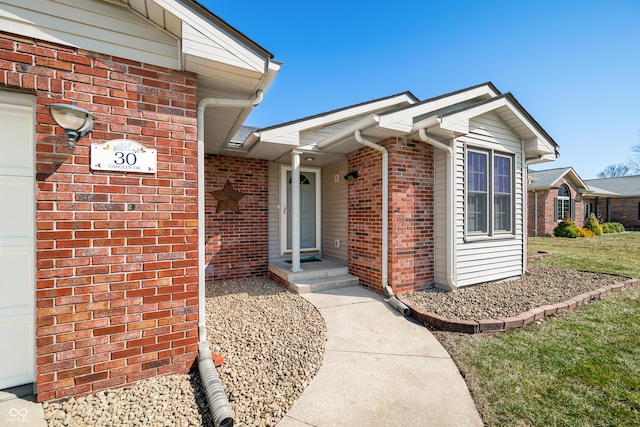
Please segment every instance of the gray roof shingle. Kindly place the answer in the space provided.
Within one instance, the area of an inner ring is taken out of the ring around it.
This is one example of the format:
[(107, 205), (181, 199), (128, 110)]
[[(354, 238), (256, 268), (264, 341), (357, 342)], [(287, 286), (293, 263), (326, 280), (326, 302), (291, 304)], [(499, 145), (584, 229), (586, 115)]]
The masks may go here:
[(629, 176), (608, 178), (584, 180), (584, 182), (593, 190), (601, 189), (607, 192), (625, 197), (640, 197), (640, 175), (636, 175), (634, 176)]

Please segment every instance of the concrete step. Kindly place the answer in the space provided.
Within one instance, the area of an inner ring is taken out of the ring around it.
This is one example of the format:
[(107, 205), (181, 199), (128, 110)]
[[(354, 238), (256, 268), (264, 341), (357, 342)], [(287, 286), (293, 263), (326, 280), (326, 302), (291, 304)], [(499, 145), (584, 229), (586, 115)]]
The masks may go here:
[(292, 290), (299, 294), (318, 292), (333, 289), (349, 287), (358, 285), (359, 281), (357, 277), (347, 273), (342, 275), (317, 278), (300, 279), (300, 278), (290, 281), (289, 286)]

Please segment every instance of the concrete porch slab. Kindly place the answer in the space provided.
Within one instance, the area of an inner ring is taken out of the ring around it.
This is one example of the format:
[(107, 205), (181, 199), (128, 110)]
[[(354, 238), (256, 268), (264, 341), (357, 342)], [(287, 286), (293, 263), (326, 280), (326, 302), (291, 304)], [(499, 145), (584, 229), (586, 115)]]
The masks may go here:
[(348, 272), (348, 267), (341, 263), (332, 260), (322, 259), (318, 257), (319, 261), (307, 262), (301, 264), (302, 272), (291, 272), (291, 264), (284, 259), (280, 260), (271, 261), (269, 267), (269, 271), (271, 275), (277, 276), (279, 282), (285, 284), (294, 291), (301, 294), (325, 291), (332, 289), (349, 287), (358, 285), (359, 279)]

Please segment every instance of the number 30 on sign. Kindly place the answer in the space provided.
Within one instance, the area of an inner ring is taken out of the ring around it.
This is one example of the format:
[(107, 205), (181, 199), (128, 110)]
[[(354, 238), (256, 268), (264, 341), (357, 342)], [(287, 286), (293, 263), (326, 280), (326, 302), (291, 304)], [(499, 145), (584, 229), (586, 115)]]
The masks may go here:
[(108, 141), (103, 144), (92, 143), (91, 148), (91, 168), (95, 170), (122, 171), (144, 173), (156, 173), (157, 169), (157, 149), (149, 149), (136, 142), (129, 140), (120, 139)]

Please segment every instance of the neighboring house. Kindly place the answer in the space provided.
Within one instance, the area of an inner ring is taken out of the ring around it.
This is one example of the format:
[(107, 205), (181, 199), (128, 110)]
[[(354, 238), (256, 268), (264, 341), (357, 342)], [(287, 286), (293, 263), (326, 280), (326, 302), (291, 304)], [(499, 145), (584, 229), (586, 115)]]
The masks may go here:
[(529, 170), (528, 199), (527, 203), (528, 213), (528, 233), (529, 237), (540, 236), (552, 236), (554, 228), (566, 217), (570, 218), (580, 226), (589, 213), (589, 205), (584, 205), (583, 196), (589, 191), (587, 186), (573, 169), (569, 168), (560, 168), (538, 171)]
[(596, 179), (586, 180), (584, 181), (592, 191), (588, 196), (589, 200), (586, 200), (594, 214), (603, 221), (612, 222), (618, 222), (622, 224), (627, 228), (638, 228), (640, 225), (640, 175), (630, 176)]
[(553, 236), (553, 230), (563, 218), (570, 217), (580, 228), (592, 213), (603, 222), (620, 222), (627, 228), (640, 226), (640, 176), (632, 176), (600, 179), (582, 180), (572, 167), (535, 171), (529, 170), (528, 201), (528, 232), (530, 237), (537, 236)]
[[(403, 291), (437, 285), (451, 289), (520, 275), (525, 271), (526, 257), (525, 189), (527, 164), (556, 159), (558, 146), (510, 94), (501, 94), (490, 82), (420, 102), (407, 92), (254, 131), (240, 144), (221, 146), (218, 154), (207, 157), (207, 186), (212, 190), (221, 190), (227, 181), (233, 183), (234, 191), (248, 194), (239, 201), (240, 212), (216, 212), (213, 196), (207, 201), (209, 281), (267, 272), (280, 282), (296, 284), (295, 274), (320, 267), (300, 262), (314, 255), (346, 266), (362, 285), (382, 293), (387, 284), (394, 290)], [(299, 195), (295, 190), (297, 180), (300, 184)]]
[[(160, 374), (188, 372), (198, 355), (198, 343), (206, 338), (198, 323), (205, 276), (199, 273), (199, 238), (198, 197), (199, 153), (216, 152), (234, 136), (281, 66), (263, 49), (192, 0), (97, 0), (29, 1), (0, 0), (0, 219), (0, 390), (26, 384), (24, 392), (36, 391), (38, 401), (88, 394)], [(92, 131), (71, 149), (61, 128), (54, 123), (46, 105), (74, 103), (97, 116)], [(93, 143), (108, 143), (94, 149), (107, 151), (117, 145), (122, 151), (113, 152), (112, 162), (135, 168), (139, 157), (149, 159), (147, 173), (100, 170), (91, 147)]]

